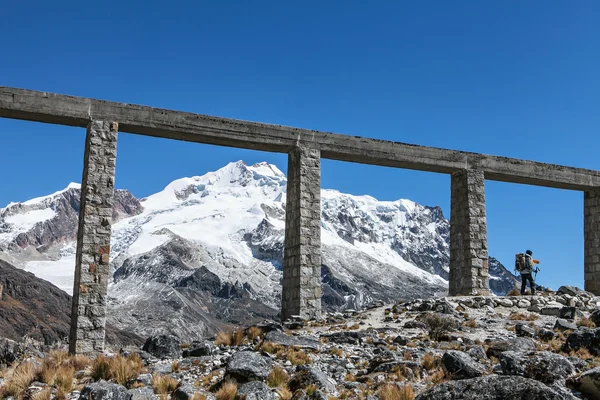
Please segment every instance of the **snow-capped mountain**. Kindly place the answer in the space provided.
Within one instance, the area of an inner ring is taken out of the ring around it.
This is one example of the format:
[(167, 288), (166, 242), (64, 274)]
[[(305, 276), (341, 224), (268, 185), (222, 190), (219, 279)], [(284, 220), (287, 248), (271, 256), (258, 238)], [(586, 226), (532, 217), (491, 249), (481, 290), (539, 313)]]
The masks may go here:
[[(159, 331), (169, 331), (186, 338), (193, 339), (232, 323), (246, 323), (254, 318), (273, 317), (278, 313), (281, 287), (285, 210), (286, 177), (277, 167), (263, 162), (250, 166), (238, 161), (206, 175), (174, 180), (162, 191), (138, 201), (127, 191), (116, 191), (112, 244), (111, 267), (114, 274), (109, 287), (109, 321), (118, 327), (133, 330), (141, 336)], [(447, 290), (449, 254), (449, 221), (444, 218), (440, 207), (425, 207), (408, 200), (384, 202), (369, 196), (355, 196), (322, 189), (322, 261), (323, 301), (327, 309), (359, 308), (375, 300), (387, 301), (445, 294)], [(71, 184), (64, 191), (22, 203), (12, 203), (0, 210), (0, 250), (15, 263), (71, 293), (72, 289), (79, 194), (79, 185)], [(497, 262), (490, 268), (492, 289), (501, 291), (514, 286), (514, 277)]]

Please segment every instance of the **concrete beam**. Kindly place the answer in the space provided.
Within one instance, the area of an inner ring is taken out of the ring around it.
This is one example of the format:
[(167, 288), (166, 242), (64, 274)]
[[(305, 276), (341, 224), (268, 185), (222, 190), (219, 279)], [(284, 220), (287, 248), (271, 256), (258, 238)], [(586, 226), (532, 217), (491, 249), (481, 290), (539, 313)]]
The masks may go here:
[(320, 149), (322, 158), (337, 160), (450, 174), (461, 170), (470, 169), (483, 171), (486, 179), (574, 190), (586, 190), (600, 187), (600, 171), (584, 169), (510, 158), (407, 144), (282, 126), (228, 119), (177, 111), (27, 90), (0, 86), (0, 117), (84, 127), (92, 120), (110, 120), (119, 122), (120, 131), (137, 134), (210, 144), (267, 151), (288, 153), (298, 146), (307, 146)]

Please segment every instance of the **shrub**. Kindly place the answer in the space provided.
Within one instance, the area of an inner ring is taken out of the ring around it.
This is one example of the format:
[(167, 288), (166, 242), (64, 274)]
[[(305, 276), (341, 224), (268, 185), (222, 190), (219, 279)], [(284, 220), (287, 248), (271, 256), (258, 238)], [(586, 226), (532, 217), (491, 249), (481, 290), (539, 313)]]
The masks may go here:
[(232, 342), (231, 339), (231, 335), (228, 333), (223, 331), (219, 331), (217, 335), (215, 340), (215, 344), (218, 345), (223, 345), (230, 346)]
[(54, 384), (59, 388), (63, 390), (63, 392), (68, 393), (73, 392), (73, 382), (75, 370), (71, 365), (66, 364), (59, 367), (54, 380)]
[(423, 322), (427, 325), (429, 337), (433, 340), (439, 340), (441, 336), (445, 334), (456, 327), (456, 322), (453, 318), (439, 315), (437, 314), (429, 314), (423, 317)]
[(290, 390), (284, 387), (281, 387), (276, 390), (276, 391), (279, 396), (280, 399), (283, 400), (291, 400), (293, 395), (290, 391)]
[(439, 360), (439, 358), (434, 357), (431, 353), (427, 353), (423, 356), (422, 360), (421, 365), (424, 369), (428, 371), (432, 370), (437, 367)]
[(93, 380), (96, 381), (104, 379), (105, 380), (110, 380), (110, 366), (109, 359), (103, 355), (99, 355), (92, 363), (91, 368), (90, 375)]
[(379, 387), (377, 394), (380, 400), (414, 400), (415, 396), (413, 388), (411, 385), (404, 385), (402, 388), (397, 385), (389, 383), (387, 383)]
[(253, 326), (248, 329), (247, 334), (248, 338), (252, 341), (256, 338), (261, 336), (262, 334), (262, 330), (259, 328), (255, 326)]
[(33, 363), (29, 362), (23, 362), (16, 367), (10, 375), (2, 388), (2, 392), (0, 394), (0, 398), (4, 398), (10, 396), (20, 398), (22, 392), (29, 387), (29, 386), (35, 379), (38, 371)]

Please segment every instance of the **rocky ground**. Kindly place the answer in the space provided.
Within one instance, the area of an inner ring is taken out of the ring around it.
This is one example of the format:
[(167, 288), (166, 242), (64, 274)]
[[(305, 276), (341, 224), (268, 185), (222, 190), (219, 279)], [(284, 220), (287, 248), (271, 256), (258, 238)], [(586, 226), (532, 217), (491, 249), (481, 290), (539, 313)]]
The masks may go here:
[(204, 341), (182, 343), (174, 336), (155, 336), (148, 339), (142, 349), (135, 347), (113, 348), (107, 354), (92, 359), (82, 356), (70, 357), (61, 349), (41, 349), (32, 343), (18, 343), (5, 339), (0, 342), (0, 398), (49, 399), (230, 399), (402, 399), (600, 399), (600, 327), (600, 298), (572, 287), (562, 287), (557, 293), (548, 291), (535, 296), (497, 297), (460, 297), (419, 300), (387, 306), (383, 305), (364, 311), (327, 314), (321, 321), (288, 321), (282, 324), (270, 321), (233, 332), (224, 332)]

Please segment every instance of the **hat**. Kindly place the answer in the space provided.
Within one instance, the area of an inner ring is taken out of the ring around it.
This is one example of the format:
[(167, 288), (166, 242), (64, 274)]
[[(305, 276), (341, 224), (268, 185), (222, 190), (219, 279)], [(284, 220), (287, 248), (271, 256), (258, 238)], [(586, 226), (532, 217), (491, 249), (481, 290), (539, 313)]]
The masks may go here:
[(532, 255), (532, 251), (531, 250), (527, 250), (526, 253), (526, 254), (531, 255)]

